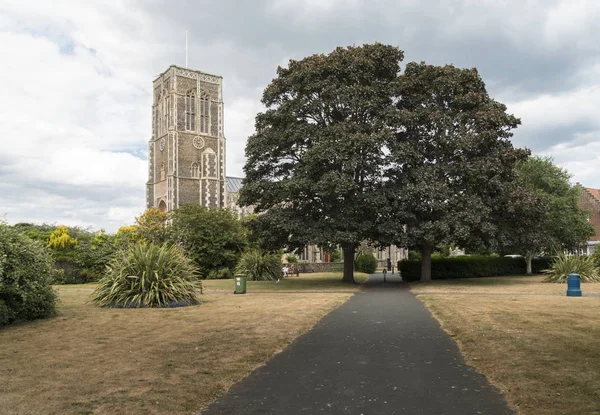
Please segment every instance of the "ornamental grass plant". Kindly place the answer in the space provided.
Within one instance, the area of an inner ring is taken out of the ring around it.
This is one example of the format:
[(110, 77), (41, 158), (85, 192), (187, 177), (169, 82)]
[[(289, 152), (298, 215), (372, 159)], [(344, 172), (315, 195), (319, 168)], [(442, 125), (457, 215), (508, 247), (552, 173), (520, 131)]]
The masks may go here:
[(555, 259), (550, 268), (543, 271), (541, 271), (547, 275), (542, 282), (561, 283), (566, 283), (569, 274), (579, 274), (582, 282), (600, 282), (600, 272), (597, 267), (593, 257), (580, 255), (572, 255), (568, 256), (561, 252)]
[(92, 302), (101, 307), (173, 307), (200, 304), (197, 292), (202, 286), (196, 267), (190, 259), (186, 257), (182, 249), (176, 246), (158, 245), (149, 243), (132, 245), (118, 252), (108, 265), (105, 275), (99, 282), (96, 289), (92, 295)]
[(281, 276), (281, 271), (282, 263), (280, 254), (276, 253), (265, 252), (259, 249), (252, 249), (242, 254), (236, 270), (237, 273), (245, 275), (249, 281), (271, 281), (279, 279)]

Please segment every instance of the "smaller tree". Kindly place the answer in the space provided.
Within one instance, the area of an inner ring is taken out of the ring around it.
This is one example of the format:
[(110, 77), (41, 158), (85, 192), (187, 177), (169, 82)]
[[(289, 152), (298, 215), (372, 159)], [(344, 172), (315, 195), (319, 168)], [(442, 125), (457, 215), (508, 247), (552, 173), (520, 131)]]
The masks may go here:
[(235, 212), (227, 209), (208, 208), (192, 204), (185, 204), (171, 213), (172, 224), (169, 229), (169, 237), (171, 242), (179, 244), (184, 248), (188, 256), (193, 259), (198, 266), (201, 275), (206, 278), (212, 270), (218, 270), (224, 268), (234, 269), (241, 253), (246, 246), (245, 230)]
[(511, 249), (525, 256), (527, 263), (527, 273), (532, 274), (531, 262), (534, 255), (540, 253), (554, 253), (582, 247), (590, 236), (594, 234), (593, 226), (588, 221), (589, 214), (578, 205), (580, 188), (570, 185), (571, 175), (565, 170), (553, 164), (552, 158), (533, 156), (517, 164), (516, 168), (517, 184), (506, 210), (511, 216), (511, 220), (505, 222), (501, 243), (504, 249)]
[(140, 217), (136, 217), (137, 233), (138, 231), (140, 237), (145, 240), (157, 244), (161, 244), (167, 240), (167, 232), (166, 225), (168, 217), (167, 213), (160, 210), (158, 208), (152, 207), (144, 212)]

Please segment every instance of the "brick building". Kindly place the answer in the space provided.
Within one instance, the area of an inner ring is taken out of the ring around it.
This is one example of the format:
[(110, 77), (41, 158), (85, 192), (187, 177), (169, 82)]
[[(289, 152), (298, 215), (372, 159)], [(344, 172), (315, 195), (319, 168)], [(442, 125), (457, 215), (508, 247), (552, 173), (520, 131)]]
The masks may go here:
[(589, 220), (595, 228), (595, 235), (590, 238), (587, 245), (587, 254), (592, 254), (600, 243), (600, 189), (589, 188), (579, 185), (582, 189), (579, 203), (581, 207), (591, 212), (592, 214)]

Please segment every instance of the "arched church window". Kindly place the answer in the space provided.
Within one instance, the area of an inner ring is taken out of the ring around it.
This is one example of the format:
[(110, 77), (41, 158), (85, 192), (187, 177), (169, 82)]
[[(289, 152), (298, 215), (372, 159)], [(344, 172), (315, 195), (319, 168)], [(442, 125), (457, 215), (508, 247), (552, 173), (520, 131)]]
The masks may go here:
[(162, 181), (166, 179), (165, 168), (165, 166), (163, 162), (160, 167), (160, 180)]
[(203, 93), (200, 98), (200, 133), (209, 133), (209, 128), (210, 122), (209, 124), (210, 114), (210, 99), (209, 94)]
[(199, 176), (199, 167), (197, 163), (192, 163), (191, 168), (191, 177), (198, 178)]
[(196, 101), (195, 92), (192, 90), (186, 94), (185, 101), (185, 129), (191, 131), (195, 131), (195, 125), (196, 105)]

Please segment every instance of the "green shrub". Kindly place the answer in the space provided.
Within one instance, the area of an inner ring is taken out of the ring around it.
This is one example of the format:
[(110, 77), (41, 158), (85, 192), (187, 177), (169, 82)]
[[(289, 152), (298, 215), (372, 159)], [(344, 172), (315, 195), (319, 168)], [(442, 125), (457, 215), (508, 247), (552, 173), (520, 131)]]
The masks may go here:
[(265, 281), (280, 279), (282, 266), (281, 257), (278, 253), (271, 253), (262, 251), (258, 249), (252, 249), (242, 254), (240, 260), (236, 269), (236, 273), (245, 274), (248, 280), (253, 281)]
[(233, 273), (230, 269), (225, 267), (226, 268), (222, 268), (209, 272), (207, 276), (207, 279), (229, 279), (233, 278)]
[(342, 254), (340, 251), (336, 250), (336, 251), (331, 252), (331, 262), (338, 262), (342, 261)]
[(574, 255), (568, 256), (563, 253), (561, 253), (554, 261), (549, 269), (543, 271), (547, 276), (542, 282), (565, 283), (568, 278), (569, 273), (579, 274), (582, 282), (600, 282), (600, 274), (593, 257), (589, 256), (584, 256)]
[(46, 247), (22, 234), (17, 230), (0, 223), (0, 327), (18, 321), (32, 320), (49, 317), (55, 313), (56, 295), (51, 286), (54, 273), (51, 254)]
[(361, 254), (357, 257), (355, 265), (357, 271), (369, 274), (373, 274), (377, 269), (378, 262), (374, 255), (366, 253), (365, 254)]
[(104, 277), (100, 280), (96, 289), (92, 296), (92, 301), (102, 307), (170, 307), (199, 304), (196, 291), (202, 287), (197, 270), (193, 262), (184, 255), (183, 250), (176, 246), (148, 244), (132, 245), (117, 253), (108, 266)]
[[(431, 265), (431, 269), (432, 279), (442, 279), (465, 278), (510, 275), (522, 275), (526, 274), (526, 264), (524, 258), (518, 258), (491, 256), (456, 256), (458, 257), (440, 258), (432, 258)], [(422, 261), (408, 260), (403, 260), (398, 262), (398, 268), (401, 274), (403, 281), (409, 282), (420, 281)], [(536, 258), (532, 260), (532, 272), (537, 273), (549, 266), (551, 259), (546, 257), (541, 258)]]
[(600, 244), (598, 245), (596, 245), (594, 253), (593, 252), (592, 257), (596, 265), (596, 267), (600, 269)]
[(408, 260), (413, 261), (420, 261), (422, 258), (422, 256), (420, 252), (413, 250), (409, 250), (408, 253)]
[(294, 255), (288, 255), (287, 258), (287, 262), (291, 264), (294, 264), (298, 262), (298, 258)]

